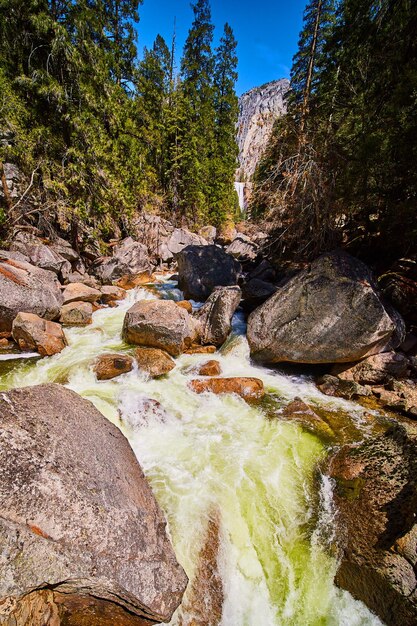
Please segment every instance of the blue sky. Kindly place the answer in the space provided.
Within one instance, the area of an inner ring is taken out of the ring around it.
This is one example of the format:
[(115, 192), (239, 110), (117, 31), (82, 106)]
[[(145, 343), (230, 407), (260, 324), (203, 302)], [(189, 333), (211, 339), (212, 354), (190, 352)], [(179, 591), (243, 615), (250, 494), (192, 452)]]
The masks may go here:
[[(225, 21), (231, 25), (238, 43), (239, 73), (237, 88), (238, 95), (254, 87), (278, 78), (288, 77), (293, 55), (297, 50), (298, 35), (302, 25), (302, 14), (307, 0), (269, 0), (258, 3), (254, 0), (211, 0), (212, 20), (215, 26), (215, 43), (220, 38)], [(180, 57), (185, 40), (193, 19), (193, 14), (189, 0), (143, 0), (143, 5), (139, 8), (140, 18), (138, 29), (138, 46), (140, 54), (144, 46), (151, 47), (157, 34), (161, 34), (170, 45), (175, 17), (177, 26), (177, 56)]]

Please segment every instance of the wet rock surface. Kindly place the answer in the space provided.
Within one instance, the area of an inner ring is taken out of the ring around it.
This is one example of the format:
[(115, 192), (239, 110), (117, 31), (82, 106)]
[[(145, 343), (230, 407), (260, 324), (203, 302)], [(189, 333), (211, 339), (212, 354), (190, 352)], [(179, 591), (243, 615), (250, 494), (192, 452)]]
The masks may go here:
[(106, 353), (97, 357), (93, 366), (93, 370), (96, 375), (98, 380), (107, 380), (112, 379), (122, 374), (130, 372), (133, 368), (134, 360), (131, 356), (123, 354)]
[[(185, 574), (177, 562), (165, 531), (165, 521), (131, 448), (122, 433), (99, 413), (91, 403), (59, 385), (42, 385), (3, 393), (0, 398), (0, 487), (1, 517), (0, 548), (4, 557), (0, 562), (0, 614), (4, 624), (12, 626), (14, 615), (32, 615), (36, 602), (42, 611), (49, 603), (50, 615), (48, 625), (80, 624), (87, 626), (118, 624), (127, 626), (168, 621), (180, 601), (187, 582)], [(32, 600), (28, 595), (37, 590)], [(30, 621), (16, 623), (38, 624)]]
[(22, 351), (37, 351), (42, 356), (51, 356), (61, 352), (67, 345), (66, 338), (60, 324), (43, 319), (36, 315), (31, 313), (19, 313), (13, 321), (12, 330), (12, 335), (14, 340)]
[(211, 392), (216, 394), (233, 393), (238, 395), (248, 402), (258, 402), (265, 394), (263, 383), (260, 379), (247, 377), (223, 378), (214, 377), (206, 379), (195, 379), (190, 381), (189, 386), (194, 392), (198, 393)]
[(328, 468), (329, 474), (335, 482), (335, 502), (337, 510), (338, 535), (342, 550), (340, 567), (336, 579), (338, 584), (364, 602), (389, 626), (414, 624), (417, 620), (417, 586), (414, 555), (417, 502), (417, 432), (416, 427), (394, 424), (383, 435), (369, 439), (362, 444), (344, 446), (331, 458)]
[(173, 369), (175, 368), (175, 362), (167, 352), (161, 349), (145, 347), (136, 348), (135, 357), (138, 364), (139, 368), (149, 374), (154, 379), (169, 373)]

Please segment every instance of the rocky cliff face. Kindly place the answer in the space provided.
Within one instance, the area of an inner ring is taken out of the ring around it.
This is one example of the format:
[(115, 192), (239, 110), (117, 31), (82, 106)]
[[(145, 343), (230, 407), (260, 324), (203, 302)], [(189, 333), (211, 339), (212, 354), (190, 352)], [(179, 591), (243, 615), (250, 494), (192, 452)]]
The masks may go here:
[(236, 181), (250, 181), (256, 167), (257, 163), (265, 148), (271, 133), (273, 125), (276, 119), (285, 113), (286, 107), (284, 97), (290, 87), (288, 79), (280, 79), (252, 89), (241, 96), (239, 100), (239, 114), (237, 134), (237, 139), (239, 147), (239, 167), (237, 171)]

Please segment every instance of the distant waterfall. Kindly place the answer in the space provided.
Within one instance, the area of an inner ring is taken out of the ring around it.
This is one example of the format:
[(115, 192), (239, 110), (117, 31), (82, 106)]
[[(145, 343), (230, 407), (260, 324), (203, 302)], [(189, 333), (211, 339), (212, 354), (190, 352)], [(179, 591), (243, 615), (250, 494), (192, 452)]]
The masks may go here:
[(244, 190), (245, 190), (245, 183), (239, 182), (235, 182), (234, 185), (236, 191), (238, 196), (240, 210), (244, 214), (247, 207)]

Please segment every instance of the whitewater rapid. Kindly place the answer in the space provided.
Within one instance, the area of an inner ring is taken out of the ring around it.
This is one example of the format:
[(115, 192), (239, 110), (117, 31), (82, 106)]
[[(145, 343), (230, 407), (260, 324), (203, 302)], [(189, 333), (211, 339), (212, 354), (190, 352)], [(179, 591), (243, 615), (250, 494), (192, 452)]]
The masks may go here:
[[(69, 344), (60, 354), (45, 359), (16, 361), (13, 369), (0, 377), (0, 390), (49, 382), (64, 384), (89, 400), (127, 436), (164, 512), (177, 557), (192, 582), (199, 573), (200, 557), (210, 520), (216, 520), (219, 542), (216, 564), (221, 585), (221, 617), (215, 622), (208, 621), (203, 625), (236, 626), (380, 626), (381, 622), (362, 604), (333, 585), (337, 562), (330, 547), (334, 540), (334, 516), (331, 480), (317, 473), (317, 463), (325, 454), (325, 447), (314, 435), (280, 418), (282, 408), (296, 396), (316, 405), (326, 404), (327, 411), (346, 410), (356, 425), (363, 423), (362, 408), (348, 402), (323, 396), (309, 380), (254, 366), (250, 361), (243, 321), (239, 314), (235, 318), (233, 335), (220, 352), (213, 355), (183, 355), (176, 360), (176, 368), (165, 378), (153, 381), (137, 369), (110, 381), (97, 381), (91, 367), (95, 357), (104, 352), (130, 352), (120, 337), (125, 311), (137, 300), (158, 297), (153, 293), (140, 288), (128, 292), (128, 298), (116, 307), (96, 311), (91, 326), (65, 330)], [(262, 407), (250, 406), (235, 395), (193, 394), (187, 386), (195, 366), (210, 358), (219, 360), (224, 376), (254, 376), (262, 379), (271, 400), (267, 413)], [(200, 625), (193, 612), (191, 583), (183, 602), (170, 622), (171, 626)], [(164, 297), (181, 299), (181, 294), (171, 282), (156, 287)]]

